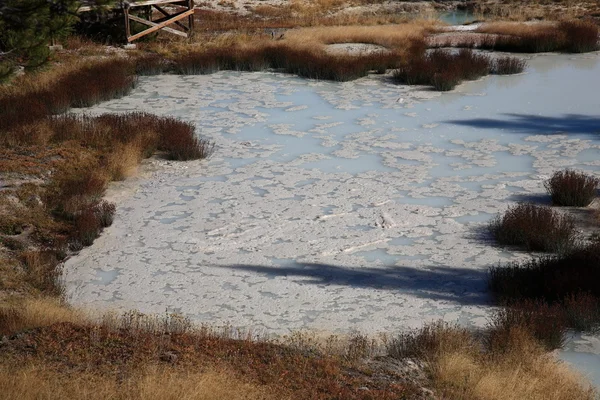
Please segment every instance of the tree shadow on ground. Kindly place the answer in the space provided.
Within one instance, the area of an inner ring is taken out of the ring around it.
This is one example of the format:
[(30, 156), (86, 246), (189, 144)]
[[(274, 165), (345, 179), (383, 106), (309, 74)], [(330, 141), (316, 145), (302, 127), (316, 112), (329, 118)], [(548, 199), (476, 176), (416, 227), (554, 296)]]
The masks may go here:
[(487, 270), (481, 270), (465, 268), (439, 267), (416, 268), (402, 266), (360, 267), (354, 268), (327, 264), (293, 262), (289, 264), (276, 266), (250, 265), (241, 265), (219, 266), (221, 268), (228, 268), (238, 271), (243, 270), (263, 274), (269, 278), (282, 277), (296, 277), (295, 282), (304, 285), (316, 285), (324, 287), (332, 286), (331, 291), (336, 286), (343, 286), (357, 288), (396, 291), (400, 294), (409, 294), (420, 298), (451, 302), (463, 305), (492, 305), (491, 300), (487, 292)]
[(461, 120), (454, 120), (444, 121), (447, 123), (484, 129), (502, 129), (519, 133), (526, 133), (548, 135), (560, 133), (569, 133), (588, 134), (598, 136), (600, 135), (600, 116), (592, 116), (577, 114), (568, 114), (558, 117), (553, 117), (525, 114), (508, 113), (504, 115), (507, 119), (496, 119), (480, 118)]

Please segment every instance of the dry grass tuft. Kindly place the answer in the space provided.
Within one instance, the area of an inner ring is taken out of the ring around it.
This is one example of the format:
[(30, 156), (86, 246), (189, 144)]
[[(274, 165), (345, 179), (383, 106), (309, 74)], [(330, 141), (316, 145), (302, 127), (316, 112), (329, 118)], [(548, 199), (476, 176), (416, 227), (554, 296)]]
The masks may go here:
[(482, 354), (478, 357), (462, 352), (451, 352), (442, 354), (435, 362), (433, 368), (434, 379), (447, 398), (454, 398), (490, 400), (546, 400), (595, 399), (595, 394), (583, 381), (581, 377), (570, 371), (566, 365), (557, 363), (553, 357), (544, 353), (529, 336), (526, 332), (514, 331), (511, 334), (510, 352), (487, 359)]
[(501, 308), (495, 311), (490, 318), (487, 336), (487, 346), (495, 353), (503, 353), (512, 351), (511, 346), (511, 336), (514, 330), (519, 329), (527, 332), (548, 351), (559, 349), (565, 344), (567, 327), (567, 321), (561, 307), (557, 304), (550, 306), (542, 300), (523, 300), (511, 303), (509, 307)]
[(492, 66), (491, 73), (499, 75), (506, 75), (517, 74), (523, 72), (527, 66), (527, 61), (514, 57), (499, 57), (494, 60)]
[(34, 328), (44, 327), (63, 322), (81, 323), (87, 320), (84, 314), (67, 306), (55, 297), (41, 297), (15, 300), (11, 302), (0, 305), (0, 335), (10, 335)]
[(441, 354), (452, 352), (461, 352), (476, 351), (478, 345), (475, 341), (470, 331), (465, 328), (440, 321), (425, 325), (422, 329), (414, 331), (409, 331), (401, 334), (387, 343), (387, 349), (390, 356), (400, 359), (405, 358), (412, 358), (428, 360), (436, 359)]
[(595, 399), (595, 393), (581, 377), (571, 372), (564, 364), (560, 364), (540, 346), (523, 325), (496, 325), (496, 331), (502, 331), (501, 347), (489, 346), (484, 341), (464, 329), (438, 322), (411, 333), (398, 337), (390, 350), (392, 356), (401, 358), (407, 356), (425, 357), (427, 368), (438, 396), (451, 399), (519, 400), (568, 400), (572, 399), (591, 400)]

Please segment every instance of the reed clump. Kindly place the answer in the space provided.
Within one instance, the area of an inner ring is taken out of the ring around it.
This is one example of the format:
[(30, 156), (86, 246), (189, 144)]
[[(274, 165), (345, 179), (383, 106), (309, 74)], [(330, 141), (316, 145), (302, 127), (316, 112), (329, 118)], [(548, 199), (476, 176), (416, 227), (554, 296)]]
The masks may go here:
[(136, 81), (133, 65), (128, 59), (112, 58), (106, 60), (80, 66), (60, 75), (53, 81), (45, 85), (41, 85), (30, 90), (21, 90), (18, 85), (14, 85), (4, 93), (0, 93), (0, 136), (5, 136), (10, 131), (22, 126), (51, 115), (63, 113), (72, 107), (87, 107), (99, 102), (126, 95), (135, 87)]
[(489, 229), (495, 240), (501, 245), (520, 246), (530, 251), (564, 253), (572, 249), (577, 243), (577, 235), (573, 218), (567, 215), (563, 215), (549, 207), (528, 203), (520, 203), (509, 208), (503, 215), (499, 215), (490, 222)]
[[(423, 52), (415, 55), (393, 73), (393, 79), (397, 84), (420, 85), (431, 85), (435, 90), (448, 91), (453, 89), (464, 80), (473, 80), (492, 73), (505, 74), (521, 72), (525, 66), (523, 62), (509, 58), (498, 61), (492, 60), (488, 55), (478, 54), (469, 49), (462, 49), (457, 52), (440, 49), (436, 49), (427, 53)], [(505, 64), (510, 64), (513, 68), (505, 68)]]
[(489, 282), (492, 293), (502, 302), (524, 299), (542, 299), (549, 302), (563, 301), (571, 296), (577, 296), (581, 293), (588, 294), (600, 298), (600, 290), (595, 283), (600, 276), (600, 272), (597, 267), (600, 262), (600, 243), (596, 242), (561, 255), (537, 258), (521, 263), (512, 263), (491, 268)]
[(394, 66), (398, 59), (396, 55), (385, 52), (380, 52), (355, 56), (333, 55), (320, 48), (316, 49), (301, 47), (296, 47), (285, 44), (269, 44), (258, 47), (212, 48), (187, 53), (176, 56), (174, 60), (176, 72), (182, 74), (208, 74), (220, 70), (257, 71), (268, 69), (277, 69), (306, 78), (339, 81), (348, 81), (365, 76), (371, 71), (383, 71)]
[(491, 69), (491, 74), (502, 75), (506, 75), (517, 74), (523, 72), (527, 66), (527, 61), (523, 60), (516, 57), (499, 57), (493, 61)]
[(582, 172), (566, 169), (567, 170), (556, 171), (544, 184), (546, 190), (550, 196), (554, 205), (563, 206), (586, 207), (596, 198), (598, 188), (600, 184), (600, 179)]

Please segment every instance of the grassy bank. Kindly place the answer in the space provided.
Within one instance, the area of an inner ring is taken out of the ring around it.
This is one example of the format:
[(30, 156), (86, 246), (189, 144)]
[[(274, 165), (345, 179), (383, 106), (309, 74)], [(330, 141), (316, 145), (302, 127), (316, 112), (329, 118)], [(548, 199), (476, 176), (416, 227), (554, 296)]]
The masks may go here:
[(156, 154), (174, 160), (188, 160), (205, 158), (212, 152), (212, 143), (197, 137), (194, 125), (168, 117), (160, 117), (146, 113), (108, 114), (95, 117), (64, 113), (71, 108), (88, 106), (104, 100), (125, 95), (135, 86), (134, 62), (128, 59), (114, 58), (66, 63), (34, 75), (25, 75), (0, 88), (0, 170), (6, 183), (0, 195), (0, 289), (3, 295), (34, 295), (39, 294), (60, 296), (62, 292), (59, 263), (71, 252), (92, 244), (104, 228), (112, 223), (116, 207), (102, 199), (109, 182), (124, 179), (134, 172), (141, 160)]
[(381, 340), (356, 334), (348, 337), (329, 336), (321, 339), (300, 334), (278, 340), (258, 339), (233, 330), (216, 330), (194, 326), (185, 319), (171, 315), (152, 317), (133, 312), (118, 316), (110, 315), (93, 319), (47, 300), (34, 300), (15, 306), (0, 306), (1, 333), (21, 333), (4, 341), (0, 349), (0, 380), (4, 387), (0, 399), (68, 398), (171, 399), (185, 394), (190, 399), (242, 398), (249, 399), (432, 399), (434, 390), (436, 398), (463, 399), (594, 399), (594, 392), (585, 386), (581, 378), (556, 362), (532, 336), (525, 325), (503, 323), (503, 319), (496, 316), (484, 332), (477, 333), (441, 322)]
[[(107, 394), (118, 399), (175, 399), (183, 393), (189, 399), (221, 399), (225, 398), (256, 399), (378, 399), (419, 398), (420, 389), (392, 370), (380, 372), (381, 376), (373, 375), (371, 367), (360, 362), (370, 350), (369, 340), (361, 337), (347, 341), (336, 340), (335, 350), (323, 351), (297, 338), (285, 344), (267, 340), (257, 340), (250, 334), (246, 337), (233, 330), (216, 330), (193, 326), (185, 319), (170, 315), (151, 317), (132, 312), (119, 316), (108, 315), (94, 320), (46, 300), (36, 300), (13, 306), (0, 307), (0, 324), (3, 334), (23, 333), (4, 342), (0, 349), (0, 378), (4, 388), (0, 398), (16, 399), (50, 398), (104, 398)], [(35, 343), (35, 355), (26, 351), (30, 343)]]

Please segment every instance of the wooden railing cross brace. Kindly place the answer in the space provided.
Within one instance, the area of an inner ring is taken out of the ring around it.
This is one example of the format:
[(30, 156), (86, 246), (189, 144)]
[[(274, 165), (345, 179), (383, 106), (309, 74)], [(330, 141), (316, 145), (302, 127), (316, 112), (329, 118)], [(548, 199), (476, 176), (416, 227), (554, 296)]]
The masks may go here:
[[(131, 42), (151, 33), (161, 30), (187, 38), (193, 30), (194, 24), (194, 0), (141, 0), (137, 1), (115, 1), (112, 9), (121, 9), (124, 15), (125, 31), (127, 41)], [(165, 17), (152, 21), (151, 13), (147, 20), (131, 14), (130, 9), (146, 6), (152, 7), (161, 13)], [(143, 31), (133, 35), (131, 33), (131, 20), (150, 27)], [(187, 10), (171, 14), (163, 7), (169, 5), (183, 7)], [(86, 1), (82, 1), (83, 5), (79, 8), (78, 12), (84, 12), (93, 10), (93, 6), (86, 5)], [(176, 30), (167, 26), (174, 23), (184, 31)], [(188, 27), (180, 22), (184, 18), (188, 19)]]

